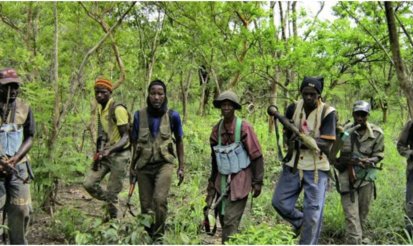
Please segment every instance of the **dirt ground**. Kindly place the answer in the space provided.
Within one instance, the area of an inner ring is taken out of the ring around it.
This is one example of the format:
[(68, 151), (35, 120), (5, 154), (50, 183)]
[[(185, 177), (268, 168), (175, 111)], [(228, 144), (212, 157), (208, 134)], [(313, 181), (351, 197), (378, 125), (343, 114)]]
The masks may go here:
[[(84, 189), (81, 184), (75, 184), (59, 188), (58, 203), (56, 206), (55, 212), (65, 207), (71, 207), (77, 209), (86, 213), (86, 216), (99, 217), (103, 214), (103, 202), (93, 199)], [(27, 237), (29, 244), (40, 245), (49, 245), (68, 244), (68, 241), (64, 237), (63, 233), (59, 234), (50, 228), (53, 226), (51, 216), (37, 207), (36, 201), (34, 201), (34, 209), (31, 222), (29, 228), (28, 236)], [(221, 229), (219, 226), (215, 236), (209, 236), (203, 233), (201, 237), (202, 244), (207, 245), (220, 244), (221, 241), (220, 237), (221, 233)], [(120, 198), (120, 207), (119, 215), (122, 216), (126, 209), (126, 198)], [(133, 217), (126, 215), (125, 219), (130, 219)]]

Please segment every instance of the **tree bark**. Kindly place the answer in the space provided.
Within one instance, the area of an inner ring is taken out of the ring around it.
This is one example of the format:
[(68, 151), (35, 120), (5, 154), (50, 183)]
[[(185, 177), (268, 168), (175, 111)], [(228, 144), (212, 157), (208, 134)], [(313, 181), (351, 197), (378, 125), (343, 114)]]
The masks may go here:
[(394, 63), (399, 84), (405, 95), (407, 100), (409, 116), (411, 118), (413, 115), (413, 91), (411, 86), (412, 82), (408, 78), (404, 62), (401, 56), (399, 41), (399, 38), (395, 21), (394, 13), (393, 4), (392, 2), (387, 1), (384, 3), (385, 7), (386, 17), (389, 35), (389, 39), (391, 48), (392, 55), (392, 59)]

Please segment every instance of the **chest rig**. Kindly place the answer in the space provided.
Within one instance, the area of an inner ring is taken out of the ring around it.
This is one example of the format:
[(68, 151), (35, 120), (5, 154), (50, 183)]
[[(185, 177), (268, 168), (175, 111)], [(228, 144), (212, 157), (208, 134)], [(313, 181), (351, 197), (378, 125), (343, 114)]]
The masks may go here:
[(247, 152), (244, 147), (240, 140), (241, 136), (241, 129), (242, 119), (238, 118), (237, 119), (235, 131), (235, 142), (231, 144), (223, 146), (221, 136), (221, 131), (223, 120), (219, 121), (218, 140), (218, 145), (213, 147), (217, 162), (218, 170), (221, 174), (226, 175), (234, 173), (237, 173), (243, 169), (249, 166), (251, 162)]
[[(0, 117), (0, 144), (2, 148), (6, 155), (11, 156), (15, 155), (19, 149), (23, 141), (23, 126), (28, 116), (29, 106), (17, 97), (16, 101), (9, 105), (9, 107), (5, 109), (6, 113)], [(2, 155), (0, 152), (0, 156)], [(5, 119), (2, 118), (5, 117)]]
[(136, 154), (138, 155), (138, 159), (136, 164), (138, 169), (143, 168), (146, 164), (151, 163), (160, 163), (162, 162), (173, 163), (176, 157), (176, 155), (173, 147), (173, 143), (170, 120), (169, 115), (169, 110), (162, 116), (160, 125), (158, 133), (155, 139), (153, 138), (149, 128), (148, 119), (148, 115), (146, 107), (145, 109), (139, 110), (139, 136), (137, 141)]

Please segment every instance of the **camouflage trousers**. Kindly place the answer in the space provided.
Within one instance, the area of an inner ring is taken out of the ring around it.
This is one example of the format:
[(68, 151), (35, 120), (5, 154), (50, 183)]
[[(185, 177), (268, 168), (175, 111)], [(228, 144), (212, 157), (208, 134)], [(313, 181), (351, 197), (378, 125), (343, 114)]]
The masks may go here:
[[(26, 234), (28, 227), (30, 219), (30, 215), (32, 211), (31, 202), (30, 185), (26, 183), (25, 185), (22, 180), (18, 179), (16, 176), (12, 175), (12, 176), (2, 179), (2, 181), (6, 191), (6, 199), (3, 216), (6, 216), (8, 229), (7, 233), (11, 244), (28, 244), (26, 237)], [(15, 168), (18, 170), (20, 176), (25, 180), (28, 176), (27, 165), (25, 161), (24, 163), (16, 164)]]
[[(87, 192), (93, 197), (99, 200), (105, 201), (107, 205), (107, 211), (112, 219), (113, 218), (117, 217), (118, 210), (116, 206), (118, 202), (118, 195), (121, 191), (123, 187), (123, 181), (126, 176), (126, 172), (130, 159), (130, 150), (126, 150), (121, 152), (117, 152), (102, 160), (102, 165), (98, 171), (95, 171), (91, 169), (88, 172), (85, 178), (83, 185)], [(103, 190), (100, 183), (105, 176), (110, 173), (110, 174), (106, 190)]]
[(366, 218), (369, 211), (369, 208), (373, 192), (374, 186), (372, 182), (366, 185), (359, 188), (358, 192), (354, 190), (354, 202), (351, 201), (351, 195), (348, 193), (341, 195), (341, 202), (345, 213), (346, 231), (345, 235), (345, 239), (346, 244), (351, 244), (353, 245), (358, 244), (362, 244), (363, 231), (365, 227)]
[(167, 216), (167, 206), (168, 204), (167, 199), (171, 185), (174, 165), (169, 163), (160, 163), (156, 164), (146, 164), (143, 168), (138, 170), (137, 175), (141, 208), (142, 214), (155, 214), (154, 222), (151, 227), (146, 229), (151, 237), (155, 240), (161, 239), (165, 231), (165, 223)]

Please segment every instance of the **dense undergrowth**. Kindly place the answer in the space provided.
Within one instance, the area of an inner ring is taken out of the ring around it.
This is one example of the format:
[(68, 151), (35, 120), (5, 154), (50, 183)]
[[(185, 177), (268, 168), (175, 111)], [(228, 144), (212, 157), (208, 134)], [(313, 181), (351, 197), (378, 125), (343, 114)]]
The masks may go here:
[[(210, 149), (208, 142), (211, 128), (219, 120), (219, 111), (211, 109), (210, 115), (202, 118), (194, 117), (188, 119), (184, 129), (186, 175), (184, 183), (179, 187), (174, 179), (169, 200), (169, 216), (167, 222), (167, 232), (164, 239), (164, 244), (207, 244), (205, 232), (202, 226), (204, 201), (207, 182), (210, 170)], [(398, 155), (395, 144), (399, 133), (404, 121), (397, 117), (390, 117), (386, 124), (381, 124), (381, 112), (372, 111), (370, 122), (380, 125), (385, 130), (385, 150), (384, 169), (380, 172), (376, 183), (377, 189), (377, 199), (372, 202), (365, 234), (369, 239), (371, 244), (408, 244), (412, 241), (406, 238), (404, 226), (405, 159)], [(236, 113), (254, 126), (263, 150), (265, 162), (265, 180), (261, 196), (251, 202), (250, 198), (240, 226), (241, 232), (230, 240), (229, 244), (297, 244), (297, 239), (293, 239), (293, 234), (289, 225), (283, 221), (271, 206), (272, 194), (282, 165), (276, 160), (276, 149), (275, 134), (268, 131), (268, 119), (263, 110), (247, 116), (244, 111)], [(101, 219), (88, 217), (84, 212), (75, 208), (67, 207), (55, 214), (50, 233), (63, 233), (67, 244), (150, 244), (151, 240), (143, 229), (143, 225), (150, 223), (151, 217), (139, 216), (135, 218), (131, 216), (122, 217), (103, 224)], [(344, 242), (344, 215), (339, 196), (332, 185), (327, 195), (322, 233), (319, 243), (324, 244), (340, 244)], [(139, 210), (139, 202), (137, 191), (132, 198), (135, 210)], [(120, 196), (124, 201), (128, 193), (125, 188)], [(345, 121), (349, 117), (350, 113), (345, 113), (339, 121)], [(297, 207), (302, 207), (302, 195), (297, 203)], [(82, 174), (74, 181), (81, 182)]]

